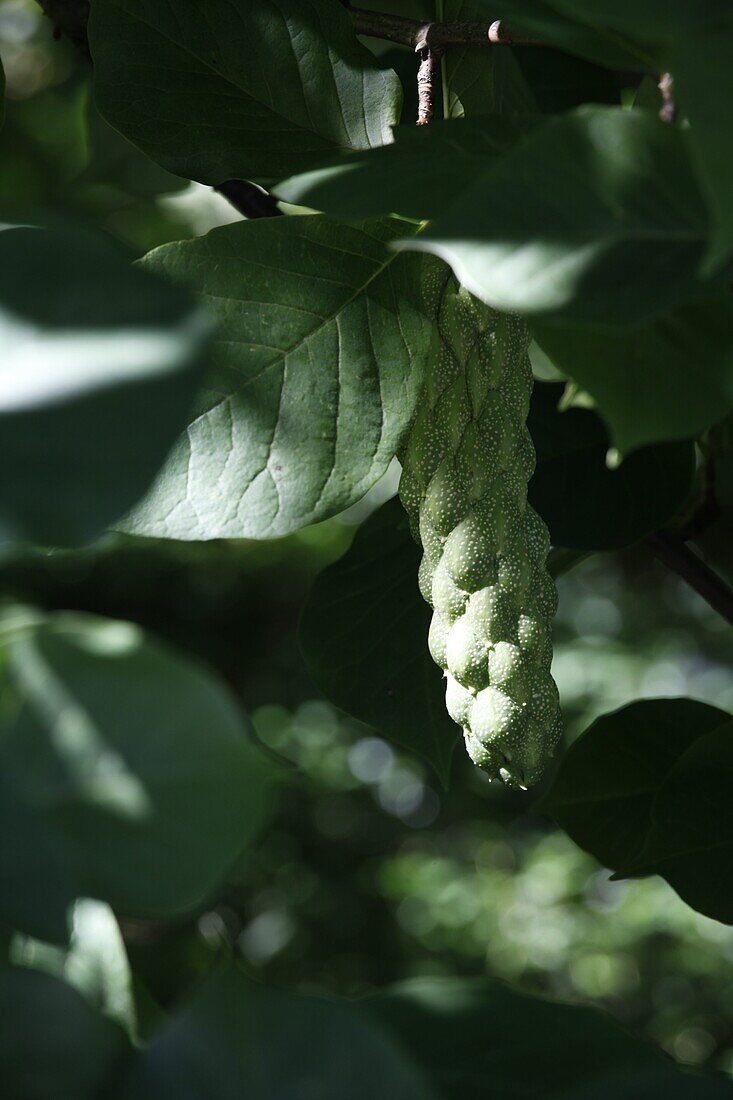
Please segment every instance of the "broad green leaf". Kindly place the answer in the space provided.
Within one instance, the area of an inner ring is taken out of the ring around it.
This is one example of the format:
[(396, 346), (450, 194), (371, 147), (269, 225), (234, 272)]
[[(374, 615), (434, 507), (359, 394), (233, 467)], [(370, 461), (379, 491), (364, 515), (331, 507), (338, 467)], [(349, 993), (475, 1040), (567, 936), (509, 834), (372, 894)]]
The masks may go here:
[(423, 312), (423, 266), (412, 257), (398, 256), (386, 242), (416, 231), (414, 226), (398, 221), (351, 225), (320, 217), (293, 217), (239, 223), (215, 230), (204, 238), (165, 246), (146, 257), (145, 267), (165, 274), (197, 291), (219, 322), (214, 369), (195, 415), (148, 499), (139, 507), (128, 524), (135, 533), (190, 539), (225, 537), (265, 538), (282, 535), (338, 512), (357, 500), (385, 472), (410, 422), (418, 399), (432, 330)]
[(604, 35), (615, 32), (661, 44), (673, 43), (696, 29), (720, 29), (731, 22), (730, 6), (727, 0), (695, 0), (694, 5), (687, 0), (549, 0), (550, 5), (559, 12), (564, 13)]
[[(674, 77), (674, 96), (682, 112), (690, 121), (690, 143), (714, 217), (714, 237), (705, 262), (709, 269), (718, 268), (733, 250), (733, 143), (730, 138), (726, 106), (733, 95), (733, 14), (728, 0), (638, 0), (549, 0), (560, 17), (572, 19), (603, 36), (618, 36), (654, 44), (644, 49), (657, 58), (657, 70), (670, 70)], [(558, 27), (554, 26), (552, 41), (557, 41)], [(565, 44), (574, 49), (569, 34)]]
[(437, 1087), (442, 1100), (514, 1100), (538, 1096), (568, 1100), (595, 1100), (599, 1097), (632, 1100), (656, 1100), (664, 1095), (692, 1100), (733, 1096), (733, 1084), (681, 1072), (652, 1046), (629, 1035), (600, 1011), (522, 995), (503, 985), (485, 980), (424, 978), (398, 984), (362, 1002), (378, 1022), (393, 1034)]
[(562, 761), (551, 788), (538, 807), (552, 816), (574, 841), (612, 869), (629, 866), (642, 850), (651, 827), (655, 799), (672, 771), (692, 744), (730, 723), (730, 715), (719, 709), (689, 698), (641, 700), (598, 719), (569, 749)]
[(594, 1082), (591, 1091), (583, 1087), (564, 1096), (563, 1100), (624, 1100), (722, 1100), (729, 1100), (733, 1094), (733, 1088), (728, 1075), (720, 1072), (696, 1072), (685, 1067), (669, 1064), (633, 1073), (612, 1074), (608, 1080), (601, 1082)]
[(489, 170), (416, 239), (400, 246), (431, 251), (450, 263), (462, 284), (489, 304), (502, 310), (604, 323), (630, 325), (661, 310), (696, 286), (695, 270), (703, 250), (708, 215), (687, 159), (684, 134), (641, 111), (584, 107), (538, 126), (512, 150), (497, 158)]
[(500, 17), (514, 29), (535, 35), (543, 42), (616, 68), (640, 67), (659, 72), (669, 64), (672, 51), (697, 31), (727, 31), (732, 23), (728, 0), (632, 0), (476, 0), (495, 17)]
[(553, 546), (589, 550), (609, 550), (631, 544), (670, 521), (686, 503), (692, 490), (695, 467), (694, 446), (688, 443), (668, 443), (636, 450), (613, 471), (607, 467), (608, 437), (602, 422), (592, 411), (574, 407), (562, 412), (557, 409), (563, 390), (562, 385), (537, 383), (534, 388), (528, 422), (537, 453), (537, 465), (529, 486), (529, 500), (548, 525)]
[(499, 155), (512, 145), (538, 121), (531, 117), (513, 118), (501, 115), (492, 115), (486, 118), (435, 121), (428, 127), (402, 126), (395, 129), (395, 144), (366, 152), (346, 155), (319, 169), (303, 173), (277, 184), (277, 195), (283, 199), (345, 217), (369, 217), (387, 213), (397, 213), (418, 219), (439, 217), (483, 178)]
[(728, 722), (712, 723), (708, 731), (694, 740), (676, 760), (660, 785), (651, 808), (651, 826), (643, 849), (632, 862), (621, 867), (621, 873), (662, 875), (689, 905), (705, 915), (733, 925), (733, 801), (730, 794), (733, 781), (733, 717), (727, 715)]
[(420, 553), (410, 534), (407, 519), (399, 501), (395, 498), (372, 515), (358, 532), (350, 551), (318, 577), (304, 609), (300, 629), (300, 644), (311, 675), (326, 696), (345, 711), (372, 726), (390, 740), (427, 760), (447, 785), (451, 758), (461, 732), (446, 713), (442, 675), (429, 654), (427, 642), (431, 611), (419, 594), (417, 581)]
[(238, 967), (230, 966), (212, 974), (187, 1006), (177, 1012), (138, 1059), (124, 1094), (130, 1100), (159, 1100), (167, 1096), (179, 1100), (248, 1100), (345, 1100), (374, 1100), (378, 1097), (403, 1100), (438, 1100), (423, 1075), (370, 1017), (345, 1001), (286, 993), (249, 981)]
[(122, 935), (112, 910), (104, 903), (83, 897), (75, 902), (70, 917), (70, 939), (67, 949), (17, 933), (11, 942), (9, 957), (13, 964), (52, 974), (76, 988), (97, 1011), (120, 1024), (133, 1038), (136, 1031), (135, 1009), (131, 974)]
[[(76, 883), (67, 862), (64, 840), (36, 815), (10, 777), (0, 774), (0, 881), (3, 885), (0, 895), (0, 928), (11, 930), (16, 927), (41, 940), (64, 944), (68, 936), (67, 914), (76, 897)], [(14, 837), (20, 838), (20, 843), (12, 842)], [(43, 889), (39, 895), (39, 883)]]
[(628, 69), (657, 69), (654, 52), (644, 39), (638, 40), (633, 36), (611, 29), (600, 20), (586, 19), (584, 11), (579, 7), (583, 0), (577, 0), (569, 11), (565, 11), (559, 0), (473, 0), (484, 13), (484, 18), (490, 20), (501, 19), (507, 28), (531, 37), (546, 45), (550, 45), (611, 68)]
[(2, 127), (5, 115), (5, 90), (6, 84), (4, 70), (1, 58), (0, 60), (0, 128)]
[[(532, 112), (536, 110), (536, 104), (510, 47), (500, 45), (485, 49), (455, 45), (446, 51), (442, 61), (444, 81), (445, 113), (448, 118), (472, 117), (494, 114)], [(444, 0), (439, 6), (441, 19), (469, 22), (481, 20), (484, 14), (473, 0)]]
[(0, 1033), (0, 1095), (11, 1100), (97, 1100), (101, 1096), (112, 1096), (124, 1059), (131, 1054), (122, 1031), (94, 1011), (78, 991), (51, 975), (23, 968), (3, 967), (0, 971), (0, 1017), (3, 1023)]
[(655, 43), (662, 66), (674, 74), (674, 96), (691, 124), (690, 140), (715, 217), (716, 234), (708, 258), (710, 267), (718, 265), (733, 252), (733, 202), (730, 197), (733, 186), (733, 143), (730, 139), (726, 106), (733, 93), (733, 14), (728, 0), (697, 0), (693, 5), (687, 0), (626, 0), (625, 4), (611, 0), (551, 0), (556, 8), (590, 25), (621, 33), (643, 36)]
[[(6, 874), (1, 911), (6, 924), (40, 938), (62, 940), (63, 911), (55, 913), (55, 928), (40, 928), (28, 915), (60, 903), (50, 892), (35, 853), (35, 837), (24, 830), (28, 819), (48, 847), (48, 861), (73, 895), (104, 899), (124, 915), (160, 917), (186, 911), (201, 903), (219, 884), (265, 817), (271, 769), (249, 744), (242, 716), (224, 688), (205, 669), (148, 639), (133, 625), (66, 613), (42, 618), (20, 613), (7, 617), (0, 632), (2, 720), (0, 727), (0, 761), (4, 783), (0, 804), (3, 823), (2, 866)], [(9, 876), (7, 849), (12, 847), (17, 864), (27, 858), (35, 872)]]
[(83, 235), (17, 227), (0, 232), (0, 330), (3, 352), (0, 367), (0, 464), (7, 473), (0, 486), (0, 539), (61, 544), (89, 541), (122, 515), (144, 494), (185, 422), (200, 380), (208, 347), (209, 323), (187, 294), (146, 272), (132, 268), (108, 244)]
[(348, 12), (329, 0), (260, 0), (256, 3), (221, 0), (175, 0), (94, 0), (89, 25), (89, 40), (95, 68), (95, 97), (101, 113), (121, 133), (171, 172), (214, 185), (235, 177), (266, 182), (319, 163), (337, 148), (367, 148), (391, 141), (390, 127), (399, 121), (401, 93), (397, 75), (381, 68), (355, 37)]
[(591, 394), (608, 426), (612, 442), (622, 452), (661, 440), (694, 438), (733, 408), (733, 312), (730, 295), (724, 294), (675, 309), (646, 324), (625, 330), (599, 330), (587, 325), (563, 325), (535, 322), (532, 327), (536, 340), (558, 368)]

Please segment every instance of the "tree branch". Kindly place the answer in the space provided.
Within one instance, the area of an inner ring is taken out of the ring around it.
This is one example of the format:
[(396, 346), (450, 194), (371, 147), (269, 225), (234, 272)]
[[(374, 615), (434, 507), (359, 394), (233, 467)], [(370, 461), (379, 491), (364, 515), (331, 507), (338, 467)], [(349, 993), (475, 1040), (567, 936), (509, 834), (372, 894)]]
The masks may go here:
[(439, 79), (441, 51), (433, 48), (425, 48), (420, 55), (420, 63), (417, 75), (418, 107), (417, 125), (427, 125), (433, 120), (435, 105), (435, 81)]
[(677, 536), (662, 530), (649, 535), (646, 541), (655, 556), (668, 568), (679, 576), (728, 622), (733, 624), (733, 592), (723, 580)]
[(675, 532), (678, 538), (684, 542), (693, 540), (720, 517), (721, 511), (716, 492), (716, 472), (715, 463), (712, 455), (707, 455), (706, 459), (701, 468), (701, 493), (699, 499), (689, 513), (684, 517)]
[(499, 21), (489, 22), (463, 21), (445, 21), (425, 22), (387, 13), (367, 11), (344, 1), (344, 5), (351, 15), (355, 31), (359, 34), (386, 40), (412, 48), (417, 53), (429, 48), (439, 50), (451, 45), (488, 46), (499, 43), (538, 44), (535, 40), (514, 34)]
[(677, 109), (674, 94), (674, 84), (672, 75), (668, 72), (664, 72), (659, 79), (658, 85), (662, 98), (662, 106), (659, 113), (661, 120), (668, 123), (674, 123), (677, 118)]

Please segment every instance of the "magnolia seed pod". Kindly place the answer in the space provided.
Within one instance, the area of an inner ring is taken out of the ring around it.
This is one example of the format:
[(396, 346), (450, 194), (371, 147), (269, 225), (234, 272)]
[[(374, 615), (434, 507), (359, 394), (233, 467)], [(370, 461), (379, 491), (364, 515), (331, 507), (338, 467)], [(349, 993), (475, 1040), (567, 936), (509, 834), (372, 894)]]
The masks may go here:
[(550, 540), (544, 523), (527, 502), (527, 486), (536, 459), (526, 423), (533, 381), (527, 352), (528, 332), (522, 319), (497, 313), (473, 297), (450, 276), (436, 293), (437, 326), (423, 401), (400, 456), (403, 470), (399, 491), (414, 534), (423, 548), (419, 588), (434, 610), (429, 639), (430, 653), (447, 675), (446, 705), (451, 717), (463, 727), (468, 752), (476, 764), (511, 786), (527, 787), (539, 778), (560, 736), (561, 722), (557, 689), (551, 675), (551, 623), (558, 599), (546, 566)]

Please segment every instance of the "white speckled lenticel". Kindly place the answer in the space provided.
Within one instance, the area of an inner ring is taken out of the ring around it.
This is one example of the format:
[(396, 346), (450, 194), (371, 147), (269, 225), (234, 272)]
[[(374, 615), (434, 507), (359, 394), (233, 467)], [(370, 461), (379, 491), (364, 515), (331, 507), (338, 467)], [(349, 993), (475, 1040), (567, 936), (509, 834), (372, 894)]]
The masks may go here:
[(523, 320), (494, 312), (450, 279), (436, 287), (437, 330), (423, 401), (400, 457), (403, 469), (399, 492), (423, 554), (419, 579), (421, 593), (434, 609), (429, 638), (430, 652), (447, 677), (446, 704), (451, 717), (462, 726), (472, 761), (511, 786), (527, 787), (538, 779), (562, 732), (558, 695), (550, 670), (552, 658), (551, 625), (557, 602), (555, 587), (546, 567), (550, 539), (544, 523), (527, 502), (527, 486), (536, 458), (526, 422), (533, 381), (527, 352), (528, 332)]

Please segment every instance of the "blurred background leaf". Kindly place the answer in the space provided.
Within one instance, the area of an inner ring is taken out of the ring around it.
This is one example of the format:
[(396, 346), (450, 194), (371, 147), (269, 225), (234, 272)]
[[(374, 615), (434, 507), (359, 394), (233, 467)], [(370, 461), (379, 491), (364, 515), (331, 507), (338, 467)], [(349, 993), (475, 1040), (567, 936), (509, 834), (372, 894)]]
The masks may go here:
[[(497, 1100), (517, 1100), (536, 1091), (538, 1079), (542, 1081), (542, 1096), (592, 1100), (598, 1093), (648, 1100), (661, 1096), (662, 1085), (671, 1087), (674, 1095), (697, 1100), (700, 1079), (675, 1072), (653, 1048), (628, 1035), (601, 1014), (587, 1009), (520, 996), (501, 984), (476, 981), (423, 979), (395, 987), (370, 998), (366, 1003), (374, 1017), (396, 1034), (438, 1087), (444, 1100), (478, 1100), (489, 1095)], [(733, 1084), (722, 1081), (709, 1094), (722, 1097), (733, 1095)]]
[[(61, 614), (45, 620), (20, 611), (7, 613), (1, 630), (3, 686), (0, 749), (3, 765), (2, 815), (6, 822), (3, 845), (33, 859), (34, 832), (23, 829), (27, 817), (37, 825), (72, 896), (90, 896), (109, 901), (121, 914), (148, 917), (173, 915), (199, 906), (218, 884), (267, 816), (270, 769), (246, 739), (245, 722), (225, 689), (205, 670), (149, 640), (133, 625)], [(25, 873), (10, 878), (2, 902), (2, 918), (9, 926), (46, 939), (57, 939), (66, 914), (45, 891), (45, 876)], [(28, 892), (32, 893), (41, 928), (34, 924)]]
[(0, 233), (0, 323), (5, 341), (0, 383), (0, 463), (15, 475), (4, 478), (0, 492), (0, 539), (66, 545), (88, 541), (124, 515), (146, 491), (185, 422), (207, 362), (211, 325), (189, 296), (129, 264), (128, 259), (102, 239), (58, 230), (7, 228)]
[(347, 1003), (321, 997), (292, 995), (248, 981), (240, 967), (232, 966), (214, 973), (192, 999), (168, 1024), (139, 1058), (124, 1094), (132, 1100), (157, 1100), (162, 1096), (174, 1096), (179, 1100), (199, 1100), (204, 1094), (212, 1100), (235, 1100), (242, 1096), (243, 1081), (252, 1100), (270, 1100), (278, 1096), (301, 1100), (340, 1100), (345, 1094), (356, 1100), (372, 1100), (376, 1095), (411, 1100), (438, 1100), (426, 1079), (382, 1029)]
[(96, 1010), (122, 1026), (133, 1040), (136, 1036), (137, 1027), (132, 978), (121, 933), (113, 912), (105, 903), (83, 897), (75, 902), (69, 919), (70, 931), (68, 947), (64, 948), (16, 932), (10, 943), (9, 960), (12, 964), (42, 971), (59, 977), (78, 990)]
[(4, 1022), (0, 1039), (0, 1084), (3, 1094), (18, 1100), (39, 1100), (46, 1097), (64, 1096), (78, 1100), (94, 1100), (101, 1095), (111, 1095), (117, 1084), (120, 1067), (130, 1052), (122, 1031), (95, 1011), (74, 988), (52, 975), (24, 968), (3, 967), (0, 971), (0, 1013)]

